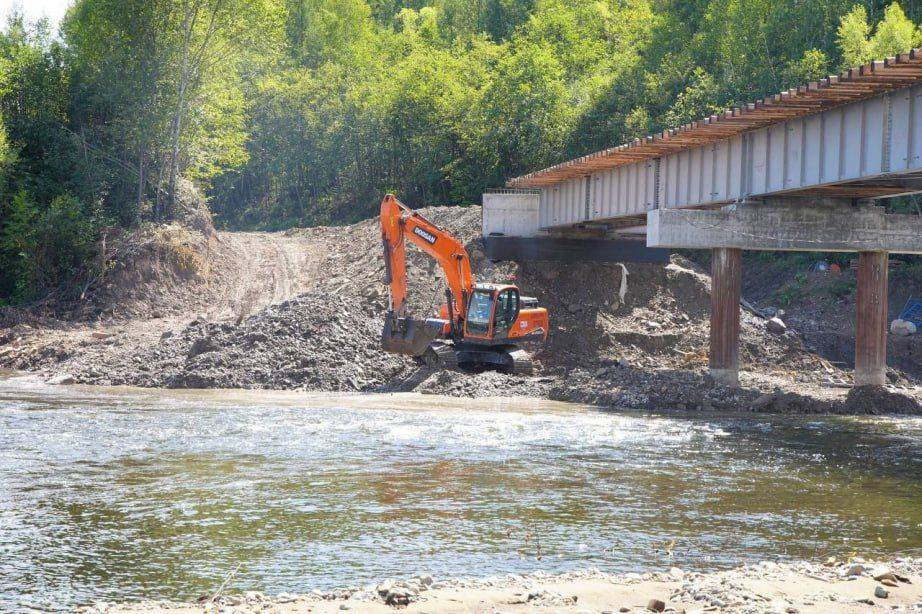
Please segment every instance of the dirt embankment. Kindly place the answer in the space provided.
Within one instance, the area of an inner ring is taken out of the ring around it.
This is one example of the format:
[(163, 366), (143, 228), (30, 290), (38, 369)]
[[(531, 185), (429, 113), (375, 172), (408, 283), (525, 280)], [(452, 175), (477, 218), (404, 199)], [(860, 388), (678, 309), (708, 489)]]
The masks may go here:
[[(919, 413), (920, 390), (912, 376), (893, 370), (891, 390), (847, 392), (851, 373), (808, 349), (798, 328), (770, 333), (765, 319), (744, 311), (742, 325), (743, 388), (735, 391), (713, 386), (706, 375), (710, 279), (696, 264), (676, 255), (668, 266), (590, 264), (490, 263), (478, 244), (480, 209), (473, 208), (433, 208), (423, 213), (466, 240), (478, 280), (513, 281), (551, 310), (552, 334), (548, 345), (534, 348), (539, 368), (532, 378), (489, 373), (433, 372), (406, 358), (382, 353), (378, 339), (386, 304), (379, 230), (376, 219), (346, 227), (298, 229), (282, 233), (199, 233), (176, 227), (152, 229), (126, 243), (107, 278), (93, 289), (73, 317), (61, 321), (8, 310), (0, 341), (0, 367), (39, 371), (63, 381), (110, 385), (122, 384), (161, 387), (228, 387), (352, 391), (415, 391), (462, 396), (522, 395), (651, 409), (746, 409), (808, 412)], [(434, 261), (410, 248), (411, 307), (417, 315), (429, 313), (443, 298), (443, 279)], [(627, 273), (627, 291), (622, 301), (619, 291)]]
[[(757, 255), (750, 255), (743, 267), (754, 272), (744, 277), (743, 291), (749, 299), (771, 310), (776, 309), (783, 310), (783, 319), (800, 333), (807, 347), (836, 364), (847, 366), (854, 362), (854, 353), (857, 271), (845, 264), (840, 271), (816, 270), (821, 256), (814, 254), (796, 254), (780, 259), (765, 261)], [(890, 262), (888, 308), (890, 321), (898, 318), (909, 298), (922, 296), (922, 258), (893, 256)], [(922, 379), (922, 340), (919, 335), (909, 336), (888, 335), (888, 364), (918, 380)]]

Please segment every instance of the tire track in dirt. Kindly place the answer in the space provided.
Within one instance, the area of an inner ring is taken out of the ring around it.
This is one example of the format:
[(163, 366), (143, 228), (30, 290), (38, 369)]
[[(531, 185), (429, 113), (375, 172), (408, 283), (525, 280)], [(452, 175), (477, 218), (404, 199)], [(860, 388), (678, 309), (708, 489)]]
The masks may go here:
[(224, 283), (215, 288), (215, 302), (207, 314), (209, 320), (236, 319), (247, 317), (270, 305), (277, 304), (309, 291), (314, 287), (325, 252), (324, 242), (315, 239), (279, 233), (255, 232), (223, 232), (218, 235), (223, 248), (221, 271)]

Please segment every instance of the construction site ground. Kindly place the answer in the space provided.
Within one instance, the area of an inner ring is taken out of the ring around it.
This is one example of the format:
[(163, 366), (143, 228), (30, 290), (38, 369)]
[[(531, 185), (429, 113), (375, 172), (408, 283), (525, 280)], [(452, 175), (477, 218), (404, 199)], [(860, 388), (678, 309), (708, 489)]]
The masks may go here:
[[(423, 214), (466, 241), (477, 280), (515, 283), (551, 311), (551, 334), (548, 343), (531, 347), (537, 364), (534, 376), (430, 370), (410, 358), (382, 353), (379, 340), (387, 299), (377, 219), (349, 226), (295, 229), (280, 233), (213, 232), (176, 225), (149, 227), (124, 238), (105, 256), (104, 275), (88, 286), (82, 298), (63, 305), (4, 309), (0, 321), (0, 368), (41, 373), (52, 382), (178, 388), (237, 388), (380, 392), (410, 391), (457, 396), (527, 396), (640, 409), (709, 410), (721, 409), (805, 413), (922, 413), (922, 365), (919, 336), (892, 339), (888, 388), (852, 390), (848, 348), (853, 336), (853, 289), (849, 295), (849, 270), (832, 279), (825, 273), (796, 273), (771, 261), (748, 260), (744, 269), (744, 291), (754, 309), (743, 309), (741, 328), (742, 387), (737, 391), (713, 385), (707, 375), (710, 280), (702, 263), (674, 254), (669, 265), (620, 264), (490, 263), (479, 242), (480, 207), (424, 209)], [(435, 262), (411, 247), (408, 260), (411, 311), (420, 316), (430, 315), (444, 298), (444, 282)], [(769, 326), (764, 309), (775, 309), (784, 302), (786, 331)], [(895, 287), (891, 308), (922, 282), (911, 277)], [(622, 276), (628, 276), (622, 301)]]

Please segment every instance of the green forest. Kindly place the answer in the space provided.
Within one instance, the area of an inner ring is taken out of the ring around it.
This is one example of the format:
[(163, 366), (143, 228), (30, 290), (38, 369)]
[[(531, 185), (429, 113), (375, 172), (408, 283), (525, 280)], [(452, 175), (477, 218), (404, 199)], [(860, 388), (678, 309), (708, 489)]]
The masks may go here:
[(30, 301), (72, 280), (89, 266), (101, 229), (170, 221), (176, 214), (177, 194), (191, 182), (206, 197), (219, 227), (274, 229), (320, 223), (343, 223), (373, 215), (384, 191), (396, 191), (410, 206), (477, 203), (484, 188), (501, 186), (506, 178), (696, 119), (705, 114), (921, 44), (922, 1), (827, 0), (296, 0), (76, 0), (58, 29), (13, 15), (0, 31), (0, 298), (5, 303)]

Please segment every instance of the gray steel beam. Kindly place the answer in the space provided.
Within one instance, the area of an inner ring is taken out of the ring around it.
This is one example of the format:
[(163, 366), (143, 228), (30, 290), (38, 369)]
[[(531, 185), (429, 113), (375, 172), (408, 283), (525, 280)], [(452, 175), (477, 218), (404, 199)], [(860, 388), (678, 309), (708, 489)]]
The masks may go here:
[(752, 198), (801, 193), (877, 198), (922, 192), (922, 105), (915, 101), (922, 97), (922, 85), (918, 85), (757, 129), (719, 141), (645, 160), (570, 179), (541, 189), (540, 227), (544, 229), (640, 215), (652, 209), (695, 208), (728, 204)]

